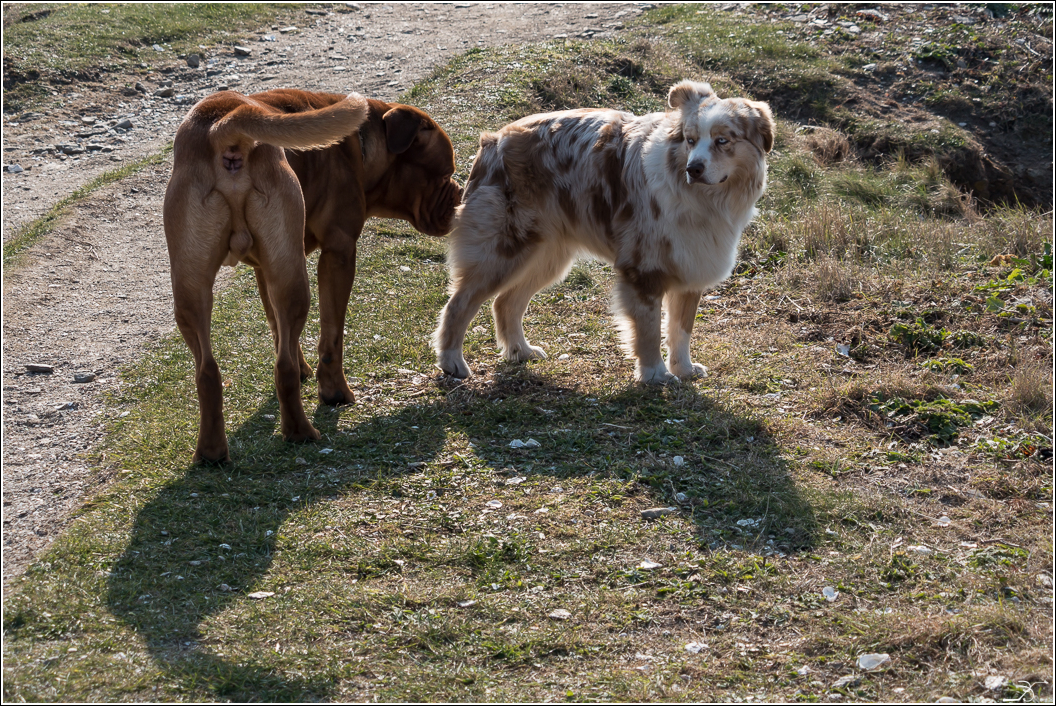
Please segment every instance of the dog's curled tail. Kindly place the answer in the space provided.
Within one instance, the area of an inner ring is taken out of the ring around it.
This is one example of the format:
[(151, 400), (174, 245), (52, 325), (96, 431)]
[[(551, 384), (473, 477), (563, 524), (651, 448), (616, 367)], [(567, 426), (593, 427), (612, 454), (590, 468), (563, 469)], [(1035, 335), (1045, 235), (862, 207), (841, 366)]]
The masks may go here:
[(230, 144), (235, 144), (246, 138), (279, 147), (303, 150), (323, 148), (335, 144), (360, 128), (367, 116), (368, 106), (366, 99), (358, 93), (351, 93), (345, 99), (320, 109), (294, 113), (285, 113), (257, 103), (246, 103), (233, 110), (213, 125), (210, 130), (210, 140), (219, 151)]

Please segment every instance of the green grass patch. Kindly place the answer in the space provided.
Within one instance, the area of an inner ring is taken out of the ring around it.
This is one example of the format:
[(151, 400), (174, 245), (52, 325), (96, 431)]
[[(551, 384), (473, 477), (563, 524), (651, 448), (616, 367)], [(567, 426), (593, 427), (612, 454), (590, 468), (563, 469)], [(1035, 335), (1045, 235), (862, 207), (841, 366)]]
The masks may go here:
[(173, 53), (199, 51), (198, 44), (230, 43), (238, 32), (255, 28), (295, 9), (291, 4), (221, 4), (189, 5), (162, 3), (147, 5), (110, 3), (100, 4), (59, 4), (25, 3), (11, 10), (18, 15), (4, 30), (4, 53), (11, 63), (4, 71), (31, 79), (47, 73), (66, 74), (96, 69), (102, 65), (117, 68), (156, 57), (155, 44)]

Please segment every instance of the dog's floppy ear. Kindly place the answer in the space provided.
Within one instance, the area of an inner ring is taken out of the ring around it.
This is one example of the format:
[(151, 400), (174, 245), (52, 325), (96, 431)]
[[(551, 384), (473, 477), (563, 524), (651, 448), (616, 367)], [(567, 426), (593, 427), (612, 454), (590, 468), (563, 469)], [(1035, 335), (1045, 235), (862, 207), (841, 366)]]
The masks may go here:
[(750, 127), (748, 133), (748, 139), (764, 153), (768, 153), (773, 149), (775, 125), (769, 105), (765, 102), (747, 101), (751, 114)]
[(668, 101), (670, 108), (677, 109), (688, 102), (699, 102), (716, 95), (709, 84), (683, 80), (671, 88), (669, 92)]
[(402, 154), (410, 147), (422, 126), (423, 121), (420, 115), (405, 107), (397, 107), (386, 112), (382, 117), (385, 128), (387, 149), (394, 154)]

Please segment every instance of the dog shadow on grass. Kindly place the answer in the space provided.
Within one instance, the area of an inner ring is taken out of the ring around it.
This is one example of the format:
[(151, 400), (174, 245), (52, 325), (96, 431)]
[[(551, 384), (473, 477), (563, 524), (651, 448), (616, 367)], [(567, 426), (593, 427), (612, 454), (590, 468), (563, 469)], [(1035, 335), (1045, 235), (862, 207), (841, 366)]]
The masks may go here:
[[(187, 689), (206, 688), (217, 697), (241, 700), (296, 701), (327, 699), (346, 675), (332, 659), (306, 659), (316, 673), (303, 677), (305, 663), (283, 655), (275, 633), (266, 627), (295, 617), (281, 609), (283, 588), (267, 582), (286, 518), (321, 502), (355, 494), (375, 483), (389, 483), (387, 492), (398, 494), (401, 476), (420, 472), (444, 455), (452, 434), (465, 434), (478, 461), (497, 471), (511, 467), (527, 478), (549, 475), (557, 479), (591, 475), (635, 479), (649, 490), (652, 505), (678, 506), (700, 529), (700, 545), (733, 544), (764, 552), (804, 550), (814, 546), (817, 526), (812, 506), (795, 485), (777, 447), (758, 421), (731, 413), (690, 384), (667, 389), (628, 387), (609, 396), (591, 396), (558, 385), (523, 368), (512, 374), (496, 375), (492, 385), (444, 386), (445, 398), (435, 402), (407, 405), (348, 426), (340, 423), (341, 411), (319, 405), (313, 417), (324, 438), (319, 444), (287, 445), (274, 434), (278, 409), (273, 397), (229, 435), (234, 464), (220, 467), (189, 466), (142, 508), (136, 517), (129, 544), (111, 571), (106, 600), (111, 611), (139, 634), (159, 667)], [(243, 610), (245, 628), (230, 643), (205, 625), (227, 610)], [(520, 450), (510, 448), (512, 439), (537, 439), (541, 446)], [(278, 597), (253, 598), (261, 590), (279, 593)]]

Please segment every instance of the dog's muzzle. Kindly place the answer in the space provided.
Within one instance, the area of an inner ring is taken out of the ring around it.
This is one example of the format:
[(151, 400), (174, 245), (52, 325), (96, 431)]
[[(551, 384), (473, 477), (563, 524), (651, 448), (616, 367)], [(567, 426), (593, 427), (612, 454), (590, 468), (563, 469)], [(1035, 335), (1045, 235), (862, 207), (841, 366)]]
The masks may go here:
[(708, 185), (715, 185), (727, 181), (728, 175), (724, 176), (716, 182), (708, 181), (705, 175), (705, 168), (702, 162), (695, 161), (690, 163), (685, 170), (690, 183), (700, 183)]
[(427, 235), (438, 236), (443, 236), (451, 231), (456, 207), (460, 204), (462, 196), (462, 187), (451, 178), (436, 189), (424, 205), (419, 230)]

